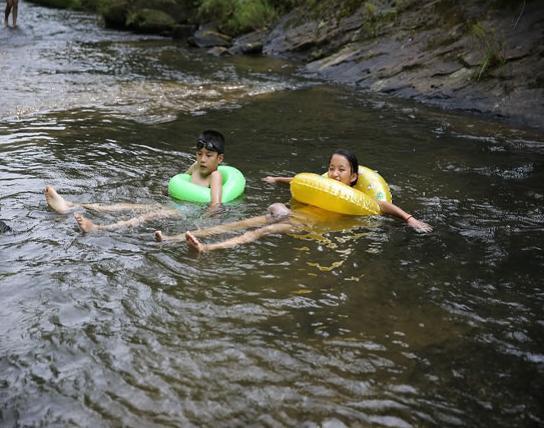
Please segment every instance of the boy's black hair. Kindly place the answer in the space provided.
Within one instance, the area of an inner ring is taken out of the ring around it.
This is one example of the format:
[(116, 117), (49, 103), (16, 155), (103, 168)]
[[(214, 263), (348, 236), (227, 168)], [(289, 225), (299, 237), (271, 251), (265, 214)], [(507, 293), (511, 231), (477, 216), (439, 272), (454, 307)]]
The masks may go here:
[(336, 151), (332, 153), (329, 159), (329, 165), (333, 156), (336, 154), (340, 155), (346, 158), (350, 164), (351, 170), (351, 172), (356, 174), (357, 175), (357, 179), (349, 184), (351, 185), (349, 186), (353, 186), (357, 183), (358, 177), (358, 169), (359, 163), (358, 165), (358, 160), (355, 154), (350, 151), (343, 149), (337, 149)]
[(220, 132), (213, 130), (206, 130), (199, 135), (196, 143), (197, 149), (205, 148), (208, 150), (217, 152), (219, 154), (223, 154), (224, 150), (225, 140), (223, 136)]

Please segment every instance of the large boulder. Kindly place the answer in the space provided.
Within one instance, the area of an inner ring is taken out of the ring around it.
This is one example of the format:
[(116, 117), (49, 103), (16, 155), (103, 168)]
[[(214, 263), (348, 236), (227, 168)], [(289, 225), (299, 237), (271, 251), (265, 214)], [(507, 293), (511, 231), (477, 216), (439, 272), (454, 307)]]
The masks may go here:
[(188, 41), (190, 45), (195, 46), (200, 48), (225, 47), (227, 48), (231, 46), (232, 42), (232, 38), (226, 35), (219, 32), (214, 24), (204, 24), (206, 25), (201, 25), (199, 29), (190, 37)]
[(33, 3), (39, 4), (43, 6), (55, 8), (68, 9), (78, 9), (82, 8), (81, 1), (79, 0), (32, 0)]
[(382, 2), (382, 7), (373, 9), (363, 6), (350, 16), (329, 18), (307, 16), (305, 9), (297, 9), (282, 19), (266, 39), (262, 52), (266, 54), (298, 59), (307, 62), (305, 69), (307, 73), (329, 80), (358, 86), (374, 92), (385, 93), (443, 107), (482, 113), (501, 118), (507, 118), (520, 124), (544, 128), (544, 103), (544, 45), (541, 40), (544, 29), (544, 10), (538, 1), (524, 2), (513, 9), (503, 6), (488, 7), (475, 0), (468, 0), (461, 4), (438, 0), (428, 4), (415, 1), (403, 3), (403, 9), (393, 8), (393, 3)]
[(264, 42), (267, 36), (267, 32), (263, 30), (259, 30), (241, 36), (236, 38), (233, 43), (230, 49), (229, 48), (229, 53), (233, 55), (253, 55), (262, 54)]
[(127, 17), (126, 24), (130, 29), (137, 32), (168, 35), (172, 34), (173, 30), (176, 25), (176, 21), (168, 14), (160, 10), (150, 9), (138, 9), (129, 13)]
[(129, 11), (129, 5), (130, 5), (128, 0), (112, 0), (110, 4), (104, 8), (102, 12), (105, 24), (108, 27), (121, 29), (125, 27)]

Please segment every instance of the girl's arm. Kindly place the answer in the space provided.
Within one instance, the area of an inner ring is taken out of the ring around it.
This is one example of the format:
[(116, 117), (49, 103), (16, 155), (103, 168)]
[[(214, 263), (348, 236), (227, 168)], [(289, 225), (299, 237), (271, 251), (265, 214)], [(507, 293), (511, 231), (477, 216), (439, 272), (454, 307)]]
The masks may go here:
[(414, 228), (417, 232), (426, 233), (432, 231), (432, 226), (422, 221), (417, 220), (417, 219), (403, 210), (399, 207), (391, 203), (384, 201), (377, 201), (383, 214), (390, 215), (401, 219), (405, 221), (410, 227)]
[(288, 184), (292, 181), (293, 177), (279, 177), (271, 176), (267, 176), (263, 178), (262, 179), (262, 180), (270, 184), (280, 183), (284, 184)]

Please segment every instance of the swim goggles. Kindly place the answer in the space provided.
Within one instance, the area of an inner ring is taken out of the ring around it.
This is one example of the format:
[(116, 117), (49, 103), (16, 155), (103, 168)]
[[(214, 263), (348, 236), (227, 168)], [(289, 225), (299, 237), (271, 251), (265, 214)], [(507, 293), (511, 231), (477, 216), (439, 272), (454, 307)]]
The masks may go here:
[(205, 149), (210, 151), (214, 151), (218, 152), (218, 150), (214, 145), (213, 143), (205, 140), (201, 138), (199, 138), (198, 140), (197, 138), (196, 148), (199, 149), (205, 148)]

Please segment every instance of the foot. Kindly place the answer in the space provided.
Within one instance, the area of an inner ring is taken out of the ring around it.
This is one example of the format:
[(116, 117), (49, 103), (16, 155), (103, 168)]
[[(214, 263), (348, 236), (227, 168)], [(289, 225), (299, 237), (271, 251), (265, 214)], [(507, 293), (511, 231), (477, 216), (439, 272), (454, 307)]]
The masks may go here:
[(158, 230), (154, 232), (155, 240), (158, 242), (166, 241), (173, 242), (183, 241), (186, 240), (186, 234), (184, 233), (176, 235), (165, 235), (159, 230)]
[(82, 215), (78, 213), (75, 213), (74, 216), (77, 222), (80, 229), (83, 233), (88, 233), (97, 230), (97, 227), (93, 222), (86, 218)]
[(206, 251), (206, 245), (201, 243), (191, 232), (187, 232), (185, 233), (186, 237), (186, 241), (189, 246), (194, 248), (199, 252), (201, 253)]
[(60, 214), (67, 214), (77, 206), (70, 202), (63, 199), (56, 191), (53, 187), (49, 185), (45, 187), (44, 192), (46, 200), (48, 206), (55, 211)]

